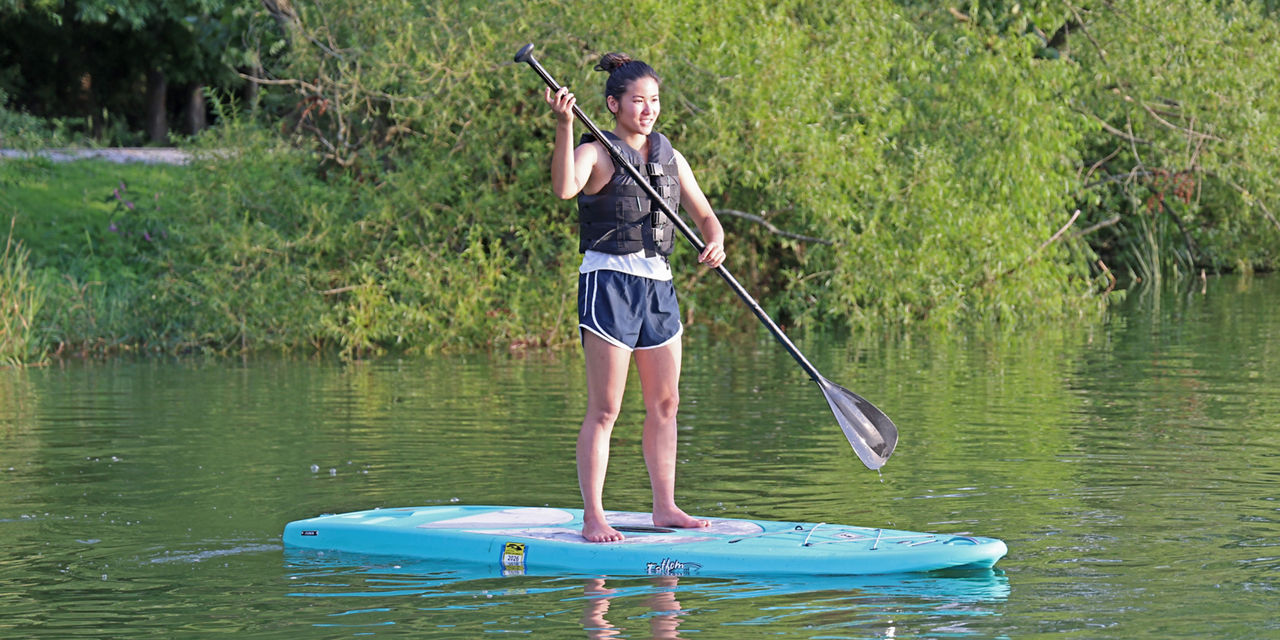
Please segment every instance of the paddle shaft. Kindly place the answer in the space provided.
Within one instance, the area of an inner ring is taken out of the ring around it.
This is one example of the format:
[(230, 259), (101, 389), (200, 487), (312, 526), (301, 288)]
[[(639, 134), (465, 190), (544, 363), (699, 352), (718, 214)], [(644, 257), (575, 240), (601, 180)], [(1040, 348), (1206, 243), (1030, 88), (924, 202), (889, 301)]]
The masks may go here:
[[(575, 104), (572, 108), (574, 116), (585, 125), (593, 136), (605, 146), (617, 166), (621, 166), (661, 210), (699, 254), (705, 249), (705, 244), (683, 220), (667, 204), (635, 167), (622, 156), (620, 151), (606, 139), (599, 128)], [(772, 334), (813, 380), (821, 384), (823, 377), (782, 330), (726, 268), (722, 263), (715, 270)], [(530, 44), (521, 49), (515, 57), (516, 62), (527, 62), (555, 93), (562, 88), (531, 54), (533, 46)]]

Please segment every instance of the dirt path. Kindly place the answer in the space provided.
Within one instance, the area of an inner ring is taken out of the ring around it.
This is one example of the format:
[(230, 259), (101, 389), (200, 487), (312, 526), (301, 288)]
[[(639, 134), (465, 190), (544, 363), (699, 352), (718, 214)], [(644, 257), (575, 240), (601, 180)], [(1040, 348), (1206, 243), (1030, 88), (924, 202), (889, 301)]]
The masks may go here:
[(68, 149), (48, 149), (32, 152), (9, 149), (0, 149), (0, 158), (27, 158), (35, 155), (47, 158), (55, 162), (65, 162), (83, 159), (102, 159), (118, 163), (128, 163), (137, 162), (149, 164), (163, 164), (186, 165), (192, 157), (189, 152), (175, 148), (134, 148)]

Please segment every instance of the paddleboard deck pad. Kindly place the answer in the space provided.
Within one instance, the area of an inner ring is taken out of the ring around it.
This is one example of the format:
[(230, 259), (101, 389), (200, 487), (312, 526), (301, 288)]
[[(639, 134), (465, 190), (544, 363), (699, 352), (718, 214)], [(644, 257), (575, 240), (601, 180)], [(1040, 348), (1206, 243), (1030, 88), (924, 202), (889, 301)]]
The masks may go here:
[(678, 575), (861, 575), (922, 572), (953, 568), (990, 568), (1008, 552), (1005, 543), (994, 538), (917, 532), (820, 523), (711, 518), (709, 528), (685, 529), (652, 526), (650, 513), (609, 512), (606, 519), (626, 537), (622, 542), (592, 543), (581, 537), (582, 515), (581, 509), (453, 505), (371, 510), (320, 516), (287, 524), (282, 541), (289, 548), (495, 565), (504, 574)]

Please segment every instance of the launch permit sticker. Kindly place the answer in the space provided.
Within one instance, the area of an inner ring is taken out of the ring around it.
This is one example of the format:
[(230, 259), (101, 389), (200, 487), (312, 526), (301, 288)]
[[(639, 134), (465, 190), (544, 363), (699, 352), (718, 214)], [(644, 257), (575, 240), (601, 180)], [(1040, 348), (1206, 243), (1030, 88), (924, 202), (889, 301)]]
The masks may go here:
[(506, 542), (503, 551), (501, 558), (502, 575), (523, 575), (525, 571), (525, 553), (526, 549), (524, 543), (510, 542)]

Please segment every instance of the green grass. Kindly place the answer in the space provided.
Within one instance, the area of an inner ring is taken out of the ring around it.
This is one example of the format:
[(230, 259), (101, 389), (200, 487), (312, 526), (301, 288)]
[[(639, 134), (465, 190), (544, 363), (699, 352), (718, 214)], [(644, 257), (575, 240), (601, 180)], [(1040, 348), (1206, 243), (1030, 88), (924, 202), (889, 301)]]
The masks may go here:
[(0, 363), (15, 364), (41, 362), (51, 353), (99, 353), (145, 346), (154, 315), (138, 305), (150, 295), (148, 287), (168, 269), (161, 256), (174, 240), (168, 225), (187, 209), (184, 182), (189, 176), (189, 168), (169, 165), (119, 164), (97, 159), (58, 163), (38, 158), (0, 161), (0, 217), (6, 224), (5, 250), (0, 265), (0, 301), (9, 311), (0, 330)]
[(6, 233), (0, 254), (0, 367), (20, 365), (43, 359), (43, 347), (32, 328), (34, 320), (45, 302), (47, 289), (34, 282), (29, 266), (26, 249), (19, 243), (15, 243), (10, 233)]
[[(179, 186), (186, 168), (172, 165), (120, 164), (97, 159), (58, 163), (42, 159), (16, 160), (0, 160), (0, 216), (6, 220), (16, 217), (13, 236), (29, 250), (33, 269), (50, 268), (60, 270), (92, 268), (95, 257), (109, 262), (121, 257), (121, 245), (130, 241), (117, 230), (143, 216), (162, 222), (166, 205), (177, 206)], [(113, 196), (122, 185), (126, 186), (119, 201)], [(125, 201), (134, 203), (134, 210), (126, 208)], [(117, 232), (110, 231), (114, 221)]]

